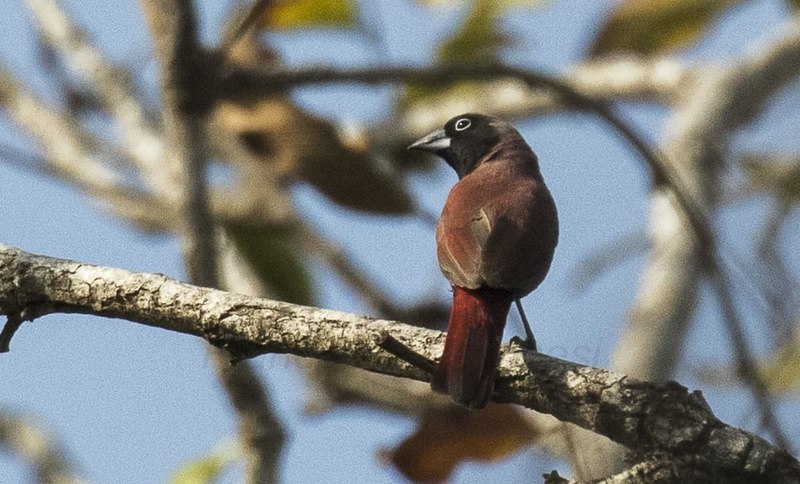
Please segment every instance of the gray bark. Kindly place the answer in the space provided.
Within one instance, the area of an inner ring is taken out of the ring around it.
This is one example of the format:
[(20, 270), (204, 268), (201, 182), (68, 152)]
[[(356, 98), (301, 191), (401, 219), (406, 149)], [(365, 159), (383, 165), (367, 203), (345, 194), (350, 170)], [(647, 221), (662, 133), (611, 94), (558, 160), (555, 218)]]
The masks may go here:
[[(161, 275), (140, 273), (29, 254), (0, 244), (0, 313), (8, 317), (0, 342), (7, 343), (18, 323), (52, 313), (80, 313), (117, 318), (201, 337), (227, 350), (235, 361), (268, 353), (287, 353), (346, 364), (375, 372), (426, 381), (430, 375), (382, 350), (377, 343), (388, 333), (421, 355), (431, 359), (442, 350), (444, 335), (440, 332), (384, 320), (240, 295), (181, 283)], [(718, 421), (699, 392), (690, 392), (675, 382), (649, 383), (602, 369), (588, 367), (510, 346), (503, 346), (494, 402), (519, 404), (605, 436), (631, 450), (634, 458), (641, 463), (669, 462), (671, 466), (712, 479), (745, 482), (797, 482), (800, 478), (800, 464), (795, 458), (757, 436)]]

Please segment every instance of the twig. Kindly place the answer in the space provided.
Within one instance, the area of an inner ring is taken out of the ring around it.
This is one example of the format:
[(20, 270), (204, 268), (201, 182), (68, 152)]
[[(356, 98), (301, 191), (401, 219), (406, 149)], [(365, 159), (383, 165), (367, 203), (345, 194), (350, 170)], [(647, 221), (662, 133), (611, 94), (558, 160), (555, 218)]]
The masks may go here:
[(584, 292), (599, 278), (608, 271), (629, 259), (644, 254), (650, 245), (643, 227), (622, 235), (584, 255), (569, 271), (566, 280), (570, 289), (576, 293)]
[(710, 275), (711, 282), (717, 294), (719, 304), (731, 341), (734, 352), (738, 373), (749, 385), (754, 398), (758, 404), (761, 415), (761, 423), (772, 435), (777, 445), (781, 448), (791, 452), (791, 445), (775, 412), (771, 397), (764, 382), (761, 377), (743, 331), (744, 325), (735, 309), (733, 296), (731, 292), (731, 283), (727, 280), (724, 272), (715, 272)]
[(253, 3), (237, 27), (227, 32), (223, 39), (219, 48), (223, 54), (227, 53), (240, 39), (253, 28), (258, 21), (264, 17), (273, 0), (253, 0)]
[(13, 312), (7, 314), (7, 320), (0, 334), (0, 353), (7, 353), (10, 349), (10, 342), (24, 321), (20, 313)]
[(398, 340), (386, 331), (376, 333), (375, 340), (375, 344), (386, 351), (403, 360), (421, 369), (430, 374), (434, 372), (437, 366), (436, 362), (416, 352)]
[(792, 337), (796, 309), (798, 305), (798, 284), (791, 274), (789, 268), (781, 256), (779, 246), (780, 234), (786, 223), (793, 208), (792, 204), (786, 199), (779, 197), (775, 205), (769, 212), (760, 233), (757, 249), (758, 258), (763, 264), (752, 264), (752, 270), (760, 271), (761, 275), (769, 286), (765, 288), (765, 298), (772, 317), (770, 318), (773, 348), (781, 347), (786, 341)]

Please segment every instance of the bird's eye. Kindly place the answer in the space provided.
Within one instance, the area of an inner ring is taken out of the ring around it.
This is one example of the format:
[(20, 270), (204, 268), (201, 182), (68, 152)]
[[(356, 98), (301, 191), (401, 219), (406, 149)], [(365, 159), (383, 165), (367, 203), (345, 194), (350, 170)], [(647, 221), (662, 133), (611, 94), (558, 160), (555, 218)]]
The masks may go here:
[(456, 122), (454, 127), (456, 131), (461, 131), (465, 130), (471, 126), (471, 121), (467, 118), (464, 118), (460, 119)]

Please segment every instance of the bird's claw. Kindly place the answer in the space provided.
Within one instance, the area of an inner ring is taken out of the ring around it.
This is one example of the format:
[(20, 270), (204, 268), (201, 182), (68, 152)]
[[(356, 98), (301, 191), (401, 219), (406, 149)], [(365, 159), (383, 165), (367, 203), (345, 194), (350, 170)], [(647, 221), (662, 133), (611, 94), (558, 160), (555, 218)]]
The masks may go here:
[(529, 338), (523, 339), (517, 336), (513, 336), (511, 340), (511, 344), (519, 345), (520, 347), (531, 351), (538, 352), (538, 351), (535, 339)]

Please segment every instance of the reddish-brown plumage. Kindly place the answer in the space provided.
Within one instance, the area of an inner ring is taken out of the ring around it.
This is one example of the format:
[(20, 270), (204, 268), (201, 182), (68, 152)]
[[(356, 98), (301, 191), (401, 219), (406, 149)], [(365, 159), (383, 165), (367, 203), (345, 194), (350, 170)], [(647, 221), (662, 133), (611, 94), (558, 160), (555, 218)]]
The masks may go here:
[(471, 408), (482, 408), (487, 404), (493, 390), (501, 338), (511, 302), (528, 294), (541, 283), (549, 269), (558, 237), (558, 222), (555, 204), (540, 173), (537, 158), (525, 141), (511, 125), (495, 118), (480, 115), (468, 114), (453, 118), (439, 131), (411, 146), (439, 153), (456, 171), (461, 179), (450, 192), (437, 225), (436, 236), (440, 268), (453, 287), (453, 302), (443, 356), (432, 379), (432, 389), (451, 395), (454, 401)]
[(482, 408), (487, 404), (494, 385), (499, 350), (507, 315), (513, 300), (513, 295), (509, 291), (485, 288), (473, 290), (453, 286), (453, 302), (451, 310), (445, 348), (436, 370), (432, 376), (431, 387), (438, 392), (448, 394), (459, 404), (472, 408)]

